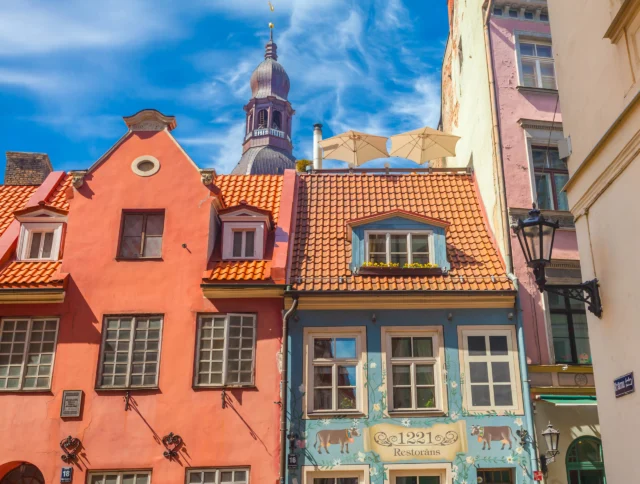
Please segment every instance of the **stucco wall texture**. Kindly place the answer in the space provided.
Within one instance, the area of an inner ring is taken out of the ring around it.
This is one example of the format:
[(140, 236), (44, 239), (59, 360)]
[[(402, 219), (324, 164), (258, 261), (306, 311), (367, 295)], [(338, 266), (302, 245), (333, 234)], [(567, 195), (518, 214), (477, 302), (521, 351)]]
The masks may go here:
[[(11, 438), (11, 445), (4, 446), (1, 464), (29, 462), (41, 469), (47, 482), (58, 482), (62, 464), (58, 443), (68, 435), (81, 439), (83, 447), (73, 481), (85, 483), (85, 469), (150, 469), (154, 483), (184, 483), (186, 467), (251, 466), (250, 477), (253, 482), (276, 482), (278, 472), (279, 375), (276, 357), (281, 341), (281, 299), (212, 301), (204, 298), (200, 286), (207, 259), (211, 201), (209, 189), (202, 184), (199, 172), (168, 133), (133, 133), (89, 175), (70, 203), (70, 212), (62, 270), (71, 274), (65, 302), (61, 305), (3, 306), (3, 315), (61, 316), (51, 393), (3, 395), (0, 417), (0, 433)], [(221, 390), (192, 389), (197, 313), (238, 312), (257, 314), (257, 331), (255, 388), (227, 390), (228, 408), (221, 409)], [(158, 390), (131, 390), (131, 410), (125, 411), (124, 391), (96, 390), (103, 316), (117, 314), (163, 314)], [(165, 209), (162, 261), (116, 261), (122, 209)], [(84, 408), (80, 419), (60, 419), (60, 408), (63, 389), (84, 390)], [(131, 171), (132, 160), (144, 154), (156, 157), (161, 163), (160, 171), (152, 177), (139, 177)], [(165, 459), (160, 439), (171, 431), (185, 439), (178, 461)]]

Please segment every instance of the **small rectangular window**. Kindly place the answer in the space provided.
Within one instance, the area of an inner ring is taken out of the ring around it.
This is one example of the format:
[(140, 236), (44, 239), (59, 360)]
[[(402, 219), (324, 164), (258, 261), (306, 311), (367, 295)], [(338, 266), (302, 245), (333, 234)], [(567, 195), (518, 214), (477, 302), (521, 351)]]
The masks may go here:
[(513, 329), (468, 329), (471, 327), (460, 327), (459, 333), (463, 347), (463, 361), (466, 401), (470, 410), (513, 410), (520, 407), (520, 401), (517, 391), (518, 380), (517, 353), (515, 346)]
[(534, 12), (532, 11), (525, 11), (524, 14), (524, 18), (528, 20), (533, 20), (534, 18)]
[(22, 390), (45, 390), (50, 388), (58, 329), (58, 320), (54, 318), (5, 318), (0, 321), (0, 391), (5, 390), (13, 391)]
[(143, 212), (139, 213), (125, 212), (123, 214), (121, 236), (119, 254), (119, 258), (128, 259), (159, 258), (162, 256), (162, 244), (164, 224), (164, 212)]
[(514, 18), (518, 18), (518, 10), (514, 9), (509, 9), (509, 17)]
[(549, 17), (548, 13), (542, 12), (540, 15), (540, 21), (547, 22), (549, 21)]
[(158, 377), (162, 324), (162, 316), (111, 316), (105, 318), (103, 330), (103, 338), (99, 388), (113, 388), (156, 387), (158, 383)]
[(366, 232), (367, 261), (372, 263), (396, 264), (400, 267), (415, 263), (426, 264), (432, 262), (431, 245), (431, 232)]
[(493, 11), (493, 14), (497, 16), (502, 16), (503, 14), (503, 9), (501, 8), (495, 7)]
[(232, 256), (235, 258), (255, 258), (255, 230), (233, 230), (233, 247)]
[(203, 315), (199, 317), (197, 361), (195, 386), (223, 386), (227, 385), (240, 386), (252, 385), (254, 381), (255, 363), (256, 317), (252, 315), (242, 314), (230, 314), (226, 315)]
[(554, 350), (556, 363), (579, 364), (592, 364), (585, 306), (582, 302), (571, 299), (567, 296), (562, 296), (547, 292)]
[(382, 332), (383, 343), (386, 356), (386, 368), (389, 388), (388, 393), (390, 400), (388, 404), (390, 411), (420, 411), (443, 410), (443, 403), (441, 369), (441, 345), (442, 337), (438, 330), (410, 329), (398, 329), (383, 327)]
[(221, 484), (225, 483), (236, 484), (248, 484), (249, 480), (249, 469), (235, 469), (225, 468), (221, 469), (209, 468), (203, 469), (193, 469), (187, 471), (187, 484)]
[(364, 407), (363, 398), (362, 356), (364, 352), (364, 328), (343, 328), (350, 331), (341, 331), (337, 334), (330, 328), (323, 328), (309, 332), (306, 341), (308, 359), (307, 363), (308, 373), (306, 380), (308, 413), (347, 413), (362, 412)]
[(513, 469), (478, 469), (477, 473), (478, 481), (483, 483), (490, 484), (514, 484)]
[(27, 248), (28, 259), (42, 259), (46, 260), (51, 258), (54, 236), (53, 230), (51, 231), (29, 231), (28, 250)]
[(534, 172), (537, 203), (539, 208), (549, 210), (569, 210), (567, 197), (566, 193), (562, 191), (569, 178), (568, 168), (566, 162), (559, 157), (559, 153), (557, 147), (536, 146), (532, 146), (531, 150)]
[(555, 71), (551, 44), (547, 42), (526, 39), (519, 42), (519, 59), (522, 77), (521, 82), (523, 86), (530, 87), (548, 89), (556, 89)]
[(149, 472), (145, 471), (107, 471), (109, 472), (101, 471), (103, 472), (90, 473), (88, 483), (91, 484), (150, 484), (151, 480), (151, 476)]

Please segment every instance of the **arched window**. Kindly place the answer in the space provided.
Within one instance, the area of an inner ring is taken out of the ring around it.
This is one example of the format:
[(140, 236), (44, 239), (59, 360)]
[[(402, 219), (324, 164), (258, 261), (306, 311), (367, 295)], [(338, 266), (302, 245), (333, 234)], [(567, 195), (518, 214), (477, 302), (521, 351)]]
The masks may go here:
[(567, 452), (566, 463), (569, 484), (606, 484), (602, 447), (600, 439), (594, 437), (586, 436), (578, 438), (571, 443)]
[(17, 467), (8, 473), (0, 482), (0, 484), (46, 484), (43, 476), (39, 469), (33, 465), (25, 463)]
[(268, 113), (266, 109), (263, 109), (258, 112), (258, 129), (260, 129), (267, 128), (268, 117)]
[(253, 129), (253, 115), (251, 112), (248, 116), (247, 123), (247, 127), (246, 131), (247, 133), (251, 133)]
[(282, 116), (281, 112), (277, 111), (273, 111), (273, 120), (271, 128), (274, 129), (281, 130), (282, 128)]

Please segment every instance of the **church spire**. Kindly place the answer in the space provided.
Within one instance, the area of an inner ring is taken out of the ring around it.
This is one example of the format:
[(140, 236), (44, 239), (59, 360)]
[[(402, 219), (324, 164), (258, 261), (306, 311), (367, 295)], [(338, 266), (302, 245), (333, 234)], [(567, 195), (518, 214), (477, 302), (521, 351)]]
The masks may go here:
[(272, 59), (277, 61), (277, 44), (273, 40), (273, 32), (274, 24), (269, 22), (270, 34), (270, 38), (265, 47), (265, 59)]

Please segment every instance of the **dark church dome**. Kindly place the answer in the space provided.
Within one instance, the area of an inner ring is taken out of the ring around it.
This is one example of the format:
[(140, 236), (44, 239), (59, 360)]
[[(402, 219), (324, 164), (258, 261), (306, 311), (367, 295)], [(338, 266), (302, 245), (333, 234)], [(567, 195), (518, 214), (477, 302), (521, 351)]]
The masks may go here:
[(243, 155), (241, 159), (232, 172), (232, 174), (283, 174), (285, 169), (295, 169), (295, 158), (291, 155), (282, 150), (269, 146), (262, 146), (248, 149)]
[(252, 74), (250, 84), (253, 98), (265, 98), (269, 96), (274, 96), (279, 99), (286, 100), (290, 89), (290, 80), (283, 66), (277, 62), (277, 47), (273, 40), (269, 40), (266, 47), (265, 60), (259, 64)]

